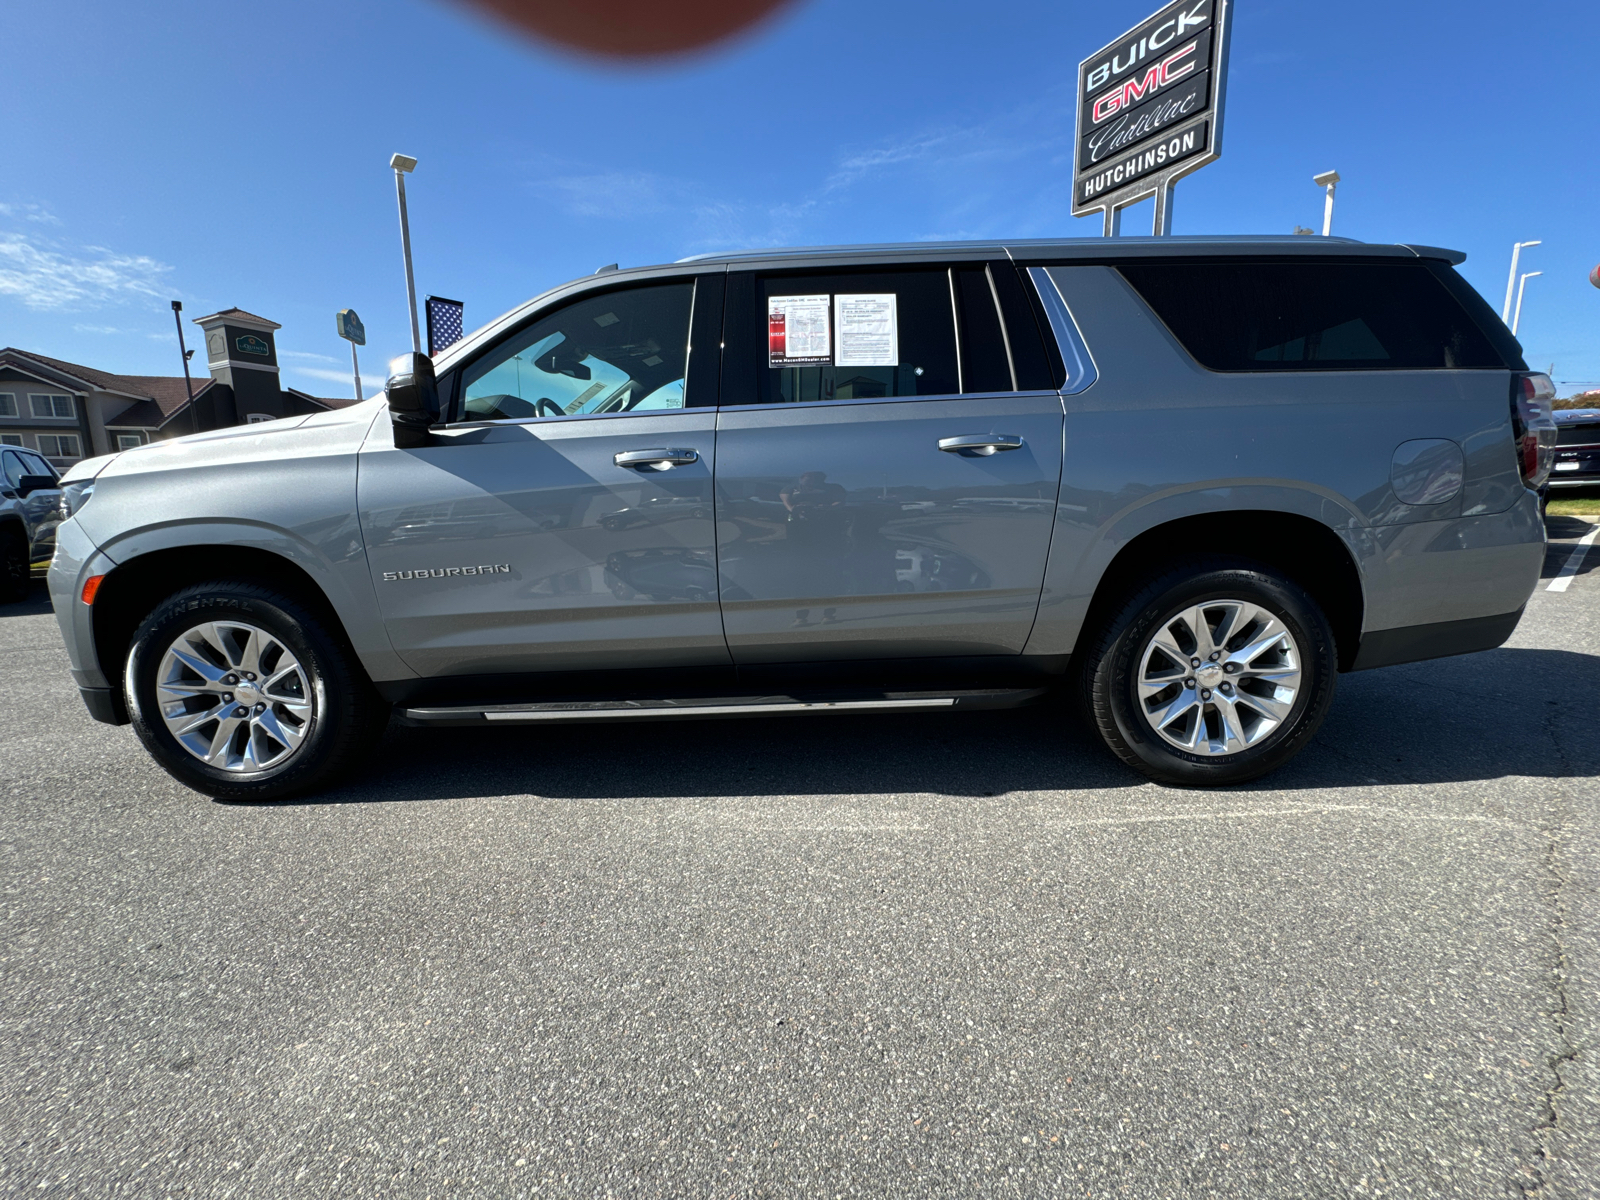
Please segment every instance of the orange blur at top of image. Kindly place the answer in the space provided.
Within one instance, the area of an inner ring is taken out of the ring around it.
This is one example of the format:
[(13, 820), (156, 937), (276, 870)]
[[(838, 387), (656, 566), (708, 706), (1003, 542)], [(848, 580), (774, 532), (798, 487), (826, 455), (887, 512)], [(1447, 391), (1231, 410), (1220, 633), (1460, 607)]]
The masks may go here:
[(467, 0), (473, 6), (490, 13), (547, 42), (592, 55), (628, 59), (652, 58), (685, 53), (710, 46), (743, 31), (787, 5), (792, 0)]

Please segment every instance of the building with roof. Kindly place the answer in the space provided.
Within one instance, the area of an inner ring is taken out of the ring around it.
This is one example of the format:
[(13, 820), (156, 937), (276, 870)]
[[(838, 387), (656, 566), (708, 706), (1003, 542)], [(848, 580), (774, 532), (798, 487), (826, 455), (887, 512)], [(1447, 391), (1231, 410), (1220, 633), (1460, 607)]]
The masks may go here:
[(194, 320), (203, 330), (209, 373), (192, 379), (193, 396), (184, 377), (122, 375), (10, 347), (0, 349), (0, 443), (35, 449), (61, 470), (80, 459), (196, 432), (341, 408), (354, 403), (354, 398), (317, 397), (293, 388), (281, 388), (274, 336), (280, 325), (235, 307)]

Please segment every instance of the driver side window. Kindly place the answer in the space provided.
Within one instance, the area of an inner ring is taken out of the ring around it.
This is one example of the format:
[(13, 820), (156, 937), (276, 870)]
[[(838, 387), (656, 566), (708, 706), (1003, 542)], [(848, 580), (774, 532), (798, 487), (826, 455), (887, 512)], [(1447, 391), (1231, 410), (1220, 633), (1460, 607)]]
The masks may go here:
[(532, 322), (467, 367), (463, 379), (461, 420), (528, 419), (682, 409), (686, 404), (685, 379), (694, 282), (684, 281), (630, 288), (579, 299)]

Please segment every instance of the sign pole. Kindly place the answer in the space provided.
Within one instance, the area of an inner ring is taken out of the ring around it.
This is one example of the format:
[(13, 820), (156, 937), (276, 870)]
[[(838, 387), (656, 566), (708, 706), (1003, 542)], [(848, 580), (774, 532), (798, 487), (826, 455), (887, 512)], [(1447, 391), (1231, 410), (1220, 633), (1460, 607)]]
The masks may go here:
[(1165, 181), (1156, 192), (1152, 236), (1170, 236), (1172, 231), (1172, 211), (1175, 188), (1174, 182)]
[(336, 312), (336, 329), (339, 336), (350, 342), (355, 395), (357, 402), (361, 402), (364, 398), (360, 378), (356, 347), (365, 344), (364, 327), (358, 316), (352, 308)]

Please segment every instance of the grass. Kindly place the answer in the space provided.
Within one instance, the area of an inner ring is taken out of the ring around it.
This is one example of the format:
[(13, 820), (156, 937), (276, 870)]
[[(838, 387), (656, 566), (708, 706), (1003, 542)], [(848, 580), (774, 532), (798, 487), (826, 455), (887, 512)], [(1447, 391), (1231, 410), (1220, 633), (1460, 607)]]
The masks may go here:
[(1549, 501), (1547, 511), (1549, 515), (1584, 516), (1600, 516), (1600, 489), (1580, 495), (1552, 496)]

